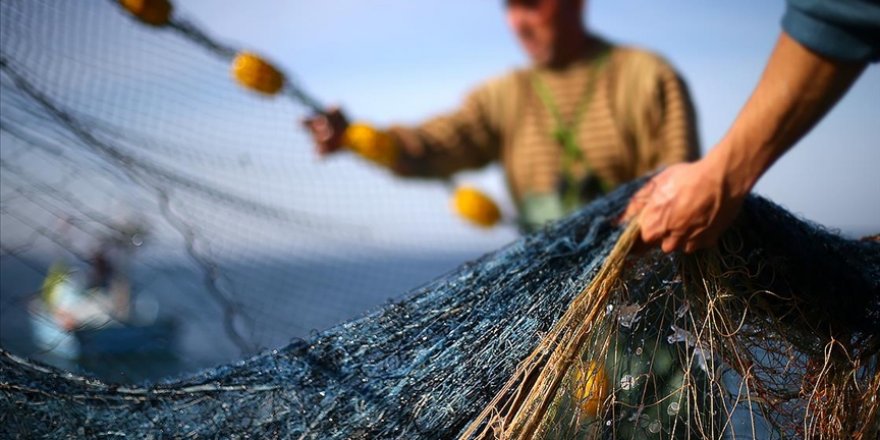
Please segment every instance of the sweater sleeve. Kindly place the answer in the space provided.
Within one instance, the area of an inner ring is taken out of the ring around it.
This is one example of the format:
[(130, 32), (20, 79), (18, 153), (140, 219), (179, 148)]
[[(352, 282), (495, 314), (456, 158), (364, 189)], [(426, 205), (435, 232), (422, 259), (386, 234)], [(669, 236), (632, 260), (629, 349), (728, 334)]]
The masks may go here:
[(834, 59), (851, 62), (875, 62), (880, 60), (880, 0), (788, 0), (787, 8), (782, 20), (782, 27), (784, 31), (801, 44), (818, 54)]
[(399, 150), (397, 160), (392, 169), (395, 173), (404, 176), (429, 177), (446, 177), (460, 170), (479, 168), (499, 158), (501, 147), (501, 120), (503, 97), (510, 82), (505, 76), (490, 81), (476, 89), (467, 96), (460, 108), (450, 113), (435, 117), (415, 126), (391, 126), (388, 131), (395, 140)]

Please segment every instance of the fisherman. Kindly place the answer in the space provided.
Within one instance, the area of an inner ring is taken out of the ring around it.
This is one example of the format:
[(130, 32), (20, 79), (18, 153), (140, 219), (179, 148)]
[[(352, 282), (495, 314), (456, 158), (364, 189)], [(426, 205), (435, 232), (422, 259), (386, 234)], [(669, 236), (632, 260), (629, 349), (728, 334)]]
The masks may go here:
[[(333, 153), (348, 147), (404, 176), (445, 178), (460, 170), (481, 167), (495, 160), (503, 164), (509, 191), (516, 204), (522, 229), (528, 232), (569, 213), (611, 189), (661, 167), (696, 159), (699, 151), (693, 107), (686, 86), (674, 69), (660, 57), (644, 50), (615, 45), (590, 32), (583, 24), (585, 0), (507, 0), (506, 19), (531, 61), (531, 65), (486, 82), (471, 93), (457, 111), (437, 117), (416, 126), (394, 126), (380, 133), (387, 139), (362, 152), (351, 143), (352, 131), (343, 112), (332, 108), (323, 115), (304, 121), (314, 138), (319, 154)], [(684, 370), (673, 345), (653, 348), (653, 354), (666, 360), (664, 368), (655, 372), (659, 390)], [(615, 361), (606, 368), (610, 383), (618, 383), (639, 360), (619, 350), (626, 345), (624, 337), (609, 348)], [(580, 377), (589, 381), (594, 375), (588, 370), (580, 371)], [(667, 396), (652, 396), (656, 402)]]
[[(506, 20), (532, 62), (529, 67), (504, 74), (477, 87), (457, 110), (414, 126), (394, 126), (380, 132), (388, 140), (369, 156), (401, 176), (445, 178), (460, 170), (478, 168), (498, 160), (504, 167), (508, 188), (516, 204), (522, 229), (531, 230), (561, 217), (612, 188), (664, 166), (696, 159), (699, 153), (693, 106), (683, 80), (660, 56), (644, 50), (616, 45), (591, 32), (583, 23), (585, 0), (506, 0)], [(343, 150), (348, 117), (340, 109), (328, 109), (324, 114), (305, 121), (321, 156)]]
[(91, 270), (85, 291), (90, 293), (92, 300), (102, 303), (108, 312), (116, 319), (123, 321), (127, 319), (130, 311), (130, 295), (128, 281), (125, 273), (121, 270), (124, 263), (124, 253), (127, 249), (120, 249), (120, 245), (112, 240), (106, 240), (94, 253), (90, 261)]
[(665, 252), (679, 250), (689, 252), (714, 245), (721, 234), (734, 220), (746, 196), (769, 167), (795, 144), (834, 106), (870, 63), (880, 61), (880, 2), (873, 0), (842, 0), (832, 1), (788, 0), (781, 33), (763, 74), (752, 95), (727, 133), (716, 146), (699, 162), (672, 166), (653, 178), (631, 201), (625, 217), (632, 217), (640, 211), (641, 238), (645, 243), (660, 245)]

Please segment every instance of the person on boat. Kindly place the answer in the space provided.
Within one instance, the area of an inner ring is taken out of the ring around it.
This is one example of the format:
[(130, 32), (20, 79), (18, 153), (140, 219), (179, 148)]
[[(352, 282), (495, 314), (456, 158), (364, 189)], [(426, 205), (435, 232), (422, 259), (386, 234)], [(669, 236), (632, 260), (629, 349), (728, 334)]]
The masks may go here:
[(661, 246), (666, 253), (678, 250), (689, 252), (714, 245), (736, 217), (745, 198), (763, 174), (786, 152), (813, 128), (848, 90), (869, 64), (880, 60), (880, 2), (873, 0), (842, 0), (834, 1), (788, 0), (780, 35), (762, 76), (751, 96), (726, 134), (704, 158), (694, 163), (672, 166), (656, 176), (632, 200), (626, 214), (628, 219), (640, 213), (640, 234), (644, 242)]
[[(526, 231), (563, 216), (614, 187), (662, 167), (698, 158), (699, 151), (693, 106), (685, 83), (669, 63), (653, 52), (614, 44), (591, 32), (583, 23), (585, 0), (506, 0), (507, 22), (531, 60), (531, 65), (493, 78), (474, 89), (458, 109), (413, 126), (393, 126), (371, 134), (382, 139), (370, 152), (359, 152), (401, 176), (446, 178), (457, 171), (481, 167), (496, 161), (502, 163), (510, 193), (517, 206), (520, 223)], [(321, 156), (344, 150), (350, 125), (343, 111), (331, 108), (321, 115), (305, 120)]]
[(99, 327), (107, 325), (114, 321), (111, 302), (102, 289), (86, 288), (76, 275), (76, 271), (60, 261), (53, 264), (49, 269), (42, 286), (40, 300), (35, 309), (38, 315), (45, 313), (63, 332), (71, 332), (77, 329)]
[(124, 321), (128, 318), (130, 306), (128, 283), (122, 270), (123, 258), (116, 248), (115, 241), (105, 240), (96, 249), (88, 260), (90, 270), (84, 283), (75, 276), (75, 271), (62, 261), (58, 261), (51, 266), (43, 283), (40, 299), (42, 303), (42, 309), (48, 312), (59, 327), (68, 332), (81, 328), (103, 327), (117, 321)]
[(72, 276), (72, 271), (63, 261), (59, 261), (52, 264), (49, 269), (41, 287), (40, 296), (40, 300), (44, 309), (50, 312), (55, 322), (62, 328), (67, 331), (73, 330), (77, 326), (78, 317), (73, 314), (69, 309), (76, 300), (75, 283), (71, 280)]
[(91, 270), (86, 290), (97, 300), (107, 304), (110, 312), (117, 320), (125, 321), (128, 317), (130, 305), (130, 294), (127, 278), (121, 269), (123, 258), (120, 254), (125, 251), (113, 248), (119, 246), (109, 241), (97, 249), (90, 260)]

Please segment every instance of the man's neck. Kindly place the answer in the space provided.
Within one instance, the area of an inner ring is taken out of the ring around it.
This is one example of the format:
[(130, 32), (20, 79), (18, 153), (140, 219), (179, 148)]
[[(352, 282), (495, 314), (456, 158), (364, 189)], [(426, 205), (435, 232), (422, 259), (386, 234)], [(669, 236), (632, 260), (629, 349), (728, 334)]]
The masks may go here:
[(581, 28), (580, 31), (571, 35), (573, 36), (563, 39), (569, 43), (560, 47), (554, 60), (549, 63), (544, 67), (554, 70), (566, 68), (573, 63), (587, 58), (591, 58), (597, 55), (602, 49), (604, 45), (601, 39), (588, 33)]

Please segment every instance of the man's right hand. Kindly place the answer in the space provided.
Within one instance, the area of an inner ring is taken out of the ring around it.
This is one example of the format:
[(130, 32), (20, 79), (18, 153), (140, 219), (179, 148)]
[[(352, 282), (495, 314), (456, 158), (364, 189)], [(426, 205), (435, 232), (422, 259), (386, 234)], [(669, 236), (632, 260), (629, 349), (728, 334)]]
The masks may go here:
[(753, 180), (749, 180), (735, 172), (726, 172), (725, 167), (730, 161), (716, 159), (717, 152), (723, 150), (724, 146), (719, 146), (708, 156), (696, 162), (673, 165), (652, 178), (643, 188), (632, 197), (624, 215), (624, 221), (640, 215), (641, 241), (648, 245), (658, 245), (667, 253), (679, 250), (689, 253), (715, 245), (719, 237), (735, 219), (746, 196), (751, 189)]
[(331, 107), (322, 114), (316, 115), (303, 119), (302, 123), (312, 136), (317, 151), (320, 156), (324, 156), (338, 151), (343, 148), (342, 142), (343, 136), (348, 126), (348, 122), (346, 117), (338, 107)]

